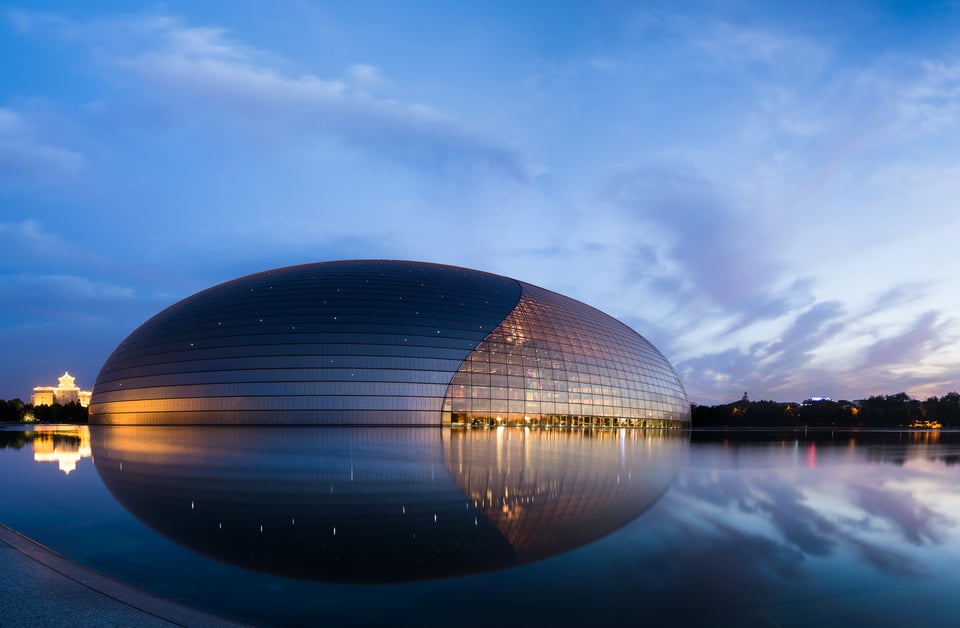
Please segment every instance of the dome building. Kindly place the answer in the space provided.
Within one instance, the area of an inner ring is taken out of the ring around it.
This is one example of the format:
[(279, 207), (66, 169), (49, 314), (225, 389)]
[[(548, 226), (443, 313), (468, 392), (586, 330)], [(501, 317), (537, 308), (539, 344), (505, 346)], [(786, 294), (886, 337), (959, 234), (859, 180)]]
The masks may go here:
[(475, 270), (417, 262), (362, 260), (308, 264), (255, 273), (202, 291), (165, 309), (130, 334), (106, 361), (96, 381), (90, 405), (91, 424), (474, 425), (687, 427), (690, 407), (680, 377), (654, 345), (619, 321), (583, 303), (523, 282)]

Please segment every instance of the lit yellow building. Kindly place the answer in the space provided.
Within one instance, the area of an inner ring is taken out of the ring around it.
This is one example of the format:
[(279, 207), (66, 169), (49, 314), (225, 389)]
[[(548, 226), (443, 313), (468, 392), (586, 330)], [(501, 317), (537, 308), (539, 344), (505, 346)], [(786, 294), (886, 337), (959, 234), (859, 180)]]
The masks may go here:
[(44, 386), (35, 387), (29, 403), (34, 406), (58, 404), (62, 405), (77, 402), (84, 407), (88, 406), (93, 391), (81, 390), (76, 386), (74, 377), (67, 372), (59, 378), (58, 387)]
[(32, 441), (35, 462), (57, 462), (60, 471), (68, 475), (75, 470), (79, 461), (84, 458), (91, 458), (91, 450), (89, 430), (86, 426), (64, 428), (59, 426), (53, 427), (39, 426), (35, 429)]

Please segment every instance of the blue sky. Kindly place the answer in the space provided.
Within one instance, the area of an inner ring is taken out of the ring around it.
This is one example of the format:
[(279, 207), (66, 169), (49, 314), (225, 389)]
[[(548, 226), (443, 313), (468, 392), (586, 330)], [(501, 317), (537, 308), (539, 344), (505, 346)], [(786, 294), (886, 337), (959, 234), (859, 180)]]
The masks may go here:
[(89, 388), (106, 357), (127, 334), (160, 309), (201, 289), (248, 273), (297, 263), (354, 258), (412, 259), (460, 265), (504, 274), (580, 299), (626, 322), (658, 346), (680, 371), (693, 403), (719, 403), (741, 397), (796, 400), (818, 395), (852, 399), (903, 391), (920, 398), (960, 389), (960, 245), (960, 4), (891, 2), (758, 3), (718, 2), (276, 2), (219, 3), (37, 2), (0, 7), (0, 340), (0, 398), (27, 398), (34, 385), (52, 384), (66, 368)]

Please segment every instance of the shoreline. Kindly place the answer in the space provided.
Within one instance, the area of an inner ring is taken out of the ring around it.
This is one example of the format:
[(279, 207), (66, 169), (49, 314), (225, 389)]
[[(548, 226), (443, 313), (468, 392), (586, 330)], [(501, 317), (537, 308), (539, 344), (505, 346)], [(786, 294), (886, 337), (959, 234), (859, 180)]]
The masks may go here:
[(204, 626), (234, 628), (244, 625), (154, 595), (71, 560), (0, 522), (0, 569), (6, 576), (0, 587), (0, 614), (13, 625), (53, 626), (58, 625), (89, 626), (113, 625), (162, 626)]

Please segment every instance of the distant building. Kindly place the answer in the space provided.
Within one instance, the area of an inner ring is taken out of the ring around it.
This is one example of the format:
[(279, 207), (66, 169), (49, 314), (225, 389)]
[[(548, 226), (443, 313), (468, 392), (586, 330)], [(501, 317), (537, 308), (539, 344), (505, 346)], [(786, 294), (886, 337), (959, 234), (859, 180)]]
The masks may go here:
[(81, 390), (75, 384), (75, 378), (66, 372), (59, 379), (58, 387), (46, 386), (39, 386), (34, 388), (30, 400), (31, 405), (35, 406), (56, 404), (63, 405), (75, 402), (86, 408), (89, 404), (92, 392), (88, 390)]

